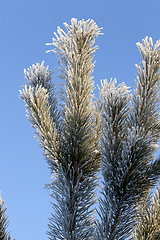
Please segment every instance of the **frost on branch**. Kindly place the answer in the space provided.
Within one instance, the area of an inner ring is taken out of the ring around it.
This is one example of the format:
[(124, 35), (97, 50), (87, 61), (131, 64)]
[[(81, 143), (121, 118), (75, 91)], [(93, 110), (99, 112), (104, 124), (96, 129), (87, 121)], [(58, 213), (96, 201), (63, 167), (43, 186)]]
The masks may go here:
[(159, 83), (160, 77), (159, 73), (160, 65), (160, 53), (159, 49), (160, 41), (157, 41), (154, 47), (151, 39), (145, 38), (142, 44), (137, 44), (142, 57), (142, 63), (136, 68), (138, 69), (136, 86), (132, 99), (123, 83), (116, 88), (115, 81), (108, 82), (104, 81), (101, 91), (102, 115), (102, 130), (103, 134), (101, 140), (101, 155), (102, 163), (101, 170), (104, 181), (103, 182), (104, 186), (102, 192), (103, 196), (100, 200), (100, 209), (99, 214), (101, 221), (97, 221), (97, 239), (101, 239), (105, 238), (109, 240), (124, 239), (130, 235), (137, 222), (136, 214), (137, 208), (141, 201), (146, 198), (157, 182), (160, 172), (160, 158), (155, 159), (155, 153), (158, 145), (160, 128), (159, 113)]

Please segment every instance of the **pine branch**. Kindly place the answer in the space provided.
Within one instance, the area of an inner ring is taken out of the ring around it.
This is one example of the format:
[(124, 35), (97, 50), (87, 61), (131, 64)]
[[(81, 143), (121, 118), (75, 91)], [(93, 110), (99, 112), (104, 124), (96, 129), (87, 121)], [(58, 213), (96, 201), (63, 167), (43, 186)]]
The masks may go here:
[(50, 239), (81, 239), (89, 239), (93, 234), (93, 211), (91, 208), (95, 201), (95, 189), (100, 156), (98, 144), (99, 137), (100, 123), (98, 115), (95, 111), (96, 107), (93, 103), (93, 93), (94, 86), (92, 74), (94, 65), (93, 61), (93, 54), (98, 47), (93, 46), (96, 38), (100, 33), (100, 30), (93, 20), (81, 21), (77, 23), (77, 19), (71, 19), (71, 26), (65, 23), (67, 33), (58, 28), (56, 36), (51, 45), (57, 47), (53, 51), (57, 53), (62, 66), (61, 71), (61, 78), (65, 80), (65, 84), (61, 88), (61, 95), (63, 102), (61, 111), (57, 112), (57, 101), (54, 92), (54, 88), (51, 82), (51, 72), (41, 64), (34, 65), (24, 72), (28, 81), (24, 88), (20, 93), (20, 97), (26, 103), (28, 118), (32, 125), (36, 130), (36, 135), (51, 168), (53, 179), (49, 185), (53, 191), (52, 196), (58, 201), (53, 206), (55, 212), (52, 216), (49, 226), (50, 230), (49, 235)]
[(144, 136), (149, 132), (151, 133), (154, 139), (154, 144), (155, 144), (154, 148), (156, 149), (156, 144), (159, 139), (159, 133), (160, 129), (159, 116), (158, 110), (160, 109), (159, 104), (159, 91), (160, 81), (159, 83), (160, 75), (159, 71), (160, 65), (160, 59), (159, 61), (160, 52), (158, 48), (160, 44), (160, 40), (156, 42), (155, 46), (153, 48), (153, 42), (151, 38), (146, 37), (143, 41), (143, 44), (137, 43), (138, 48), (141, 54), (142, 59), (142, 63), (138, 66), (136, 65), (138, 71), (137, 78), (136, 87), (131, 108), (131, 116), (130, 120), (132, 126), (137, 126), (142, 135), (142, 128)]
[[(61, 156), (64, 160), (63, 173), (61, 170), (51, 186), (53, 190), (53, 196), (57, 201), (57, 205), (53, 205), (56, 210), (56, 216), (52, 215), (49, 235), (51, 239), (77, 239), (75, 240), (89, 239), (93, 234), (93, 210), (89, 210), (95, 201), (95, 194), (94, 190), (96, 185), (96, 176), (99, 165), (99, 158), (100, 156), (98, 146), (100, 123), (99, 119), (93, 107), (93, 94), (92, 94), (94, 87), (91, 74), (92, 74), (94, 63), (92, 63), (93, 58), (93, 54), (97, 48), (93, 46), (96, 37), (100, 34), (100, 30), (94, 22), (93, 20), (84, 21), (84, 20), (77, 22), (77, 19), (72, 19), (70, 27), (67, 23), (64, 24), (67, 30), (66, 34), (62, 29), (58, 28), (56, 36), (56, 40), (54, 37), (51, 45), (56, 46), (52, 51), (57, 53), (61, 66), (61, 71), (60, 78), (66, 81), (61, 88), (61, 97), (63, 101), (62, 108), (62, 119), (63, 131), (61, 141), (63, 144), (61, 152)], [(95, 123), (99, 123), (98, 124), (94, 130)], [(65, 210), (66, 214), (62, 214)]]
[(138, 212), (137, 217), (139, 223), (137, 225), (135, 229), (131, 238), (131, 239), (136, 240), (144, 240), (142, 239), (151, 240), (158, 240), (160, 237), (160, 186), (159, 186), (151, 201), (148, 200), (144, 201), (143, 206), (141, 204), (138, 208)]
[(54, 90), (54, 87), (51, 81), (51, 76), (52, 72), (50, 70), (48, 73), (48, 66), (46, 69), (43, 65), (43, 61), (42, 64), (32, 65), (32, 67), (28, 68), (28, 71), (24, 70), (26, 79), (28, 80), (22, 91), (20, 91), (20, 97), (26, 104), (28, 120), (31, 122), (32, 126), (36, 131), (35, 134), (41, 147), (44, 149), (44, 154), (51, 169), (51, 171), (55, 170), (58, 164), (62, 163), (59, 157), (59, 150), (58, 137), (57, 132), (60, 132), (59, 125), (59, 114), (57, 110), (57, 101)]
[(101, 142), (102, 164), (102, 174), (104, 178), (104, 188), (103, 192), (104, 198), (100, 200), (101, 222), (97, 222), (98, 231), (97, 235), (99, 240), (105, 238), (109, 240), (124, 239), (130, 234), (136, 223), (135, 215), (137, 206), (141, 200), (146, 198), (151, 190), (156, 184), (159, 177), (160, 169), (160, 162), (159, 158), (154, 162), (154, 155), (158, 146), (160, 125), (158, 109), (159, 111), (159, 79), (160, 57), (158, 48), (160, 44), (159, 40), (153, 48), (152, 39), (145, 38), (143, 44), (137, 43), (142, 56), (142, 64), (137, 66), (138, 70), (137, 80), (135, 92), (133, 96), (133, 102), (131, 102), (131, 109), (124, 105), (127, 104), (122, 98), (128, 99), (127, 94), (120, 92), (121, 87), (114, 88), (114, 82), (106, 85), (107, 91), (103, 85), (101, 93), (104, 100), (102, 117), (103, 121), (102, 125), (103, 131), (103, 136)]
[(55, 87), (53, 83), (52, 82), (52, 75), (53, 71), (52, 70), (48, 71), (48, 65), (46, 68), (44, 65), (44, 61), (40, 64), (37, 63), (35, 66), (34, 64), (26, 70), (26, 68), (24, 71), (25, 77), (27, 80), (26, 85), (29, 86), (36, 88), (36, 87), (40, 86), (45, 89), (47, 90), (48, 96), (48, 103), (50, 106), (50, 113), (54, 123), (56, 123), (57, 126), (56, 126), (58, 129), (59, 121), (59, 114), (57, 106), (58, 105), (57, 98), (55, 92)]
[(101, 140), (101, 144), (102, 164), (101, 169), (102, 175), (104, 179), (104, 191), (102, 192), (104, 197), (100, 199), (100, 210), (99, 215), (101, 219), (101, 223), (97, 221), (97, 226), (98, 230), (97, 235), (97, 239), (116, 239), (117, 236), (119, 240), (125, 233), (126, 229), (130, 228), (127, 220), (129, 212), (129, 208), (130, 204), (126, 205), (123, 199), (128, 194), (128, 189), (126, 189), (126, 185), (128, 170), (130, 166), (130, 159), (128, 155), (131, 151), (130, 141), (135, 141), (132, 138), (132, 133), (128, 131), (128, 136), (126, 135), (127, 127), (126, 127), (128, 116), (128, 107), (131, 97), (129, 93), (128, 89), (123, 83), (116, 88), (115, 86), (116, 80), (112, 81), (109, 83), (104, 80), (101, 91), (103, 107), (102, 120), (102, 129), (103, 135)]
[[(0, 193), (0, 240), (9, 240), (11, 239), (10, 234), (11, 233), (7, 231), (7, 229), (9, 225), (8, 216), (6, 214), (6, 210), (7, 210), (6, 206), (4, 209), (4, 204), (6, 202), (2, 200), (1, 195)], [(1, 190), (0, 192), (1, 194)]]

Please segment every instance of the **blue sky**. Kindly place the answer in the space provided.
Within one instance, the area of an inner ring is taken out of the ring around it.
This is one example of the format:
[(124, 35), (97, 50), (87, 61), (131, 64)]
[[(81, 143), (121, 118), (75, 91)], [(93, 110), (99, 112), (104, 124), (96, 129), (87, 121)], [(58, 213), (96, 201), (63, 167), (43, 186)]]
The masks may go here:
[[(1, 153), (0, 162), (0, 189), (7, 208), (10, 224), (8, 230), (11, 230), (11, 236), (17, 240), (44, 240), (49, 238), (45, 233), (48, 229), (47, 224), (52, 210), (50, 202), (52, 200), (47, 189), (43, 189), (45, 184), (49, 183), (50, 179), (50, 172), (42, 154), (42, 150), (33, 136), (33, 131), (26, 117), (24, 103), (19, 98), (19, 90), (21, 85), (25, 83), (23, 70), (31, 65), (36, 63), (40, 63), (44, 60), (46, 65), (51, 69), (58, 66), (56, 56), (52, 53), (45, 53), (50, 48), (44, 44), (52, 41), (53, 34), (59, 26), (64, 29), (63, 24), (65, 22), (70, 23), (72, 16), (79, 20), (84, 19), (94, 19), (98, 26), (103, 28), (104, 35), (98, 37), (96, 43), (99, 47), (95, 55), (96, 65), (93, 73), (95, 84), (99, 84), (101, 79), (117, 78), (118, 83), (124, 82), (133, 89), (136, 70), (135, 65), (141, 61), (139, 52), (136, 46), (136, 42), (140, 41), (147, 36), (152, 37), (154, 42), (160, 38), (160, 0), (109, 0), (47, 0), (43, 1), (30, 0), (26, 1), (22, 0), (0, 0), (0, 72), (1, 90), (0, 99), (1, 107), (0, 128), (1, 132), (0, 143), (0, 149)], [(57, 68), (53, 75), (53, 80), (56, 85), (58, 81), (57, 74)], [(94, 94), (98, 97), (97, 89)]]

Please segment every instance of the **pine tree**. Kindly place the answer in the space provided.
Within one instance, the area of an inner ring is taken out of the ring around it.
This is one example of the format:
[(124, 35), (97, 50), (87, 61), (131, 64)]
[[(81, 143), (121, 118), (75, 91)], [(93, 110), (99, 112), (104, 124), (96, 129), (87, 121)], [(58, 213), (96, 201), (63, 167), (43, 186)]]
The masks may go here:
[(4, 203), (5, 203), (2, 199), (0, 194), (0, 240), (9, 240), (11, 239), (10, 234), (7, 230), (8, 224), (9, 226), (8, 216), (6, 214), (6, 210), (7, 210), (6, 206), (4, 209)]
[[(154, 214), (156, 225), (159, 218), (157, 211), (159, 203), (158, 194), (154, 197), (152, 204), (149, 197), (152, 189), (156, 185), (160, 175), (160, 157), (155, 159), (155, 154), (159, 146), (160, 130), (159, 109), (160, 71), (160, 40), (154, 46), (151, 38), (144, 38), (142, 44), (137, 43), (142, 59), (141, 65), (136, 65), (138, 71), (135, 91), (132, 95), (128, 87), (123, 83), (116, 86), (116, 80), (101, 82), (100, 99), (98, 106), (95, 102), (93, 93), (94, 87), (92, 74), (94, 66), (93, 55), (97, 48), (94, 43), (101, 30), (93, 20), (79, 21), (73, 18), (70, 25), (64, 23), (67, 33), (58, 27), (57, 32), (49, 45), (53, 45), (54, 49), (48, 51), (57, 53), (60, 65), (60, 88), (61, 104), (58, 103), (55, 87), (52, 83), (52, 71), (48, 71), (48, 67), (44, 67), (44, 62), (32, 66), (25, 71), (25, 77), (27, 81), (20, 93), (20, 97), (26, 104), (28, 118), (35, 130), (35, 134), (41, 147), (43, 148), (45, 157), (50, 167), (53, 179), (48, 185), (51, 190), (54, 199), (53, 212), (50, 219), (48, 235), (50, 239), (84, 240), (91, 239), (120, 240), (129, 238), (136, 239), (158, 239), (160, 229), (151, 223)], [(102, 196), (99, 200), (99, 220), (94, 220), (94, 204), (96, 200), (96, 194), (95, 190), (98, 185), (99, 168), (103, 177)], [(149, 230), (145, 230), (148, 223), (143, 219), (147, 218), (152, 226)], [(146, 231), (148, 235), (140, 235)], [(143, 208), (141, 215), (138, 211)], [(150, 206), (150, 215), (147, 213)], [(143, 221), (144, 227), (140, 227)]]

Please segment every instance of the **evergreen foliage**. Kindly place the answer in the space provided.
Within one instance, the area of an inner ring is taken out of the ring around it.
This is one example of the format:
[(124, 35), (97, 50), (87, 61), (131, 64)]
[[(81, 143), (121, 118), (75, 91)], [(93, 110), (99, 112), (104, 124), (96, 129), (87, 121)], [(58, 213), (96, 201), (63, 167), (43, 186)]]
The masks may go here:
[[(137, 78), (135, 91), (132, 95), (128, 87), (123, 83), (116, 86), (116, 80), (106, 81), (101, 81), (100, 98), (98, 105), (94, 101), (94, 84), (92, 74), (94, 66), (93, 55), (97, 48), (94, 43), (101, 30), (93, 20), (79, 21), (73, 18), (70, 25), (64, 23), (67, 33), (58, 27), (57, 32), (49, 45), (55, 46), (48, 52), (56, 52), (60, 65), (60, 93), (62, 104), (58, 103), (54, 85), (52, 83), (52, 71), (48, 71), (48, 67), (44, 67), (44, 63), (33, 65), (25, 71), (26, 83), (20, 93), (20, 97), (26, 104), (28, 118), (36, 132), (35, 133), (40, 145), (43, 149), (45, 157), (50, 167), (53, 178), (49, 185), (52, 191), (52, 197), (57, 201), (53, 203), (54, 213), (51, 215), (48, 234), (50, 239), (84, 240), (91, 239), (120, 240), (129, 238), (134, 239), (158, 239), (160, 231), (159, 226), (159, 188), (152, 202), (149, 197), (152, 189), (157, 184), (160, 174), (160, 157), (155, 159), (155, 154), (159, 146), (160, 130), (159, 109), (160, 71), (160, 40), (154, 46), (152, 39), (146, 37), (142, 43), (137, 43), (143, 61), (137, 67)], [(100, 220), (94, 221), (94, 211), (93, 207), (96, 197), (95, 189), (98, 184), (98, 177), (100, 169), (103, 179), (102, 196), (99, 200), (99, 210), (97, 210)]]
[(9, 226), (8, 216), (6, 214), (6, 210), (7, 210), (6, 206), (4, 209), (4, 203), (6, 202), (2, 201), (2, 199), (0, 196), (0, 240), (9, 240), (11, 239), (10, 234), (7, 230), (8, 224)]
[(154, 159), (154, 155), (158, 146), (160, 125), (159, 114), (156, 110), (159, 110), (159, 83), (160, 77), (159, 73), (160, 65), (160, 53), (158, 49), (160, 42), (158, 40), (153, 48), (152, 38), (143, 40), (143, 44), (137, 43), (142, 57), (142, 63), (137, 68), (138, 70), (136, 86), (131, 102), (131, 96), (128, 91), (126, 86), (122, 83), (116, 88), (114, 80), (109, 83), (105, 80), (101, 91), (103, 108), (102, 113), (102, 127), (103, 135), (101, 139), (101, 153), (102, 165), (101, 170), (104, 181), (104, 187), (102, 192), (104, 197), (100, 199), (100, 213), (101, 223), (97, 221), (98, 233), (98, 239), (125, 239), (135, 226), (137, 220), (135, 217), (137, 204), (140, 204), (143, 199), (147, 198), (151, 190), (156, 184), (160, 174), (160, 158)]
[(149, 200), (143, 202), (143, 206), (138, 206), (138, 213), (137, 218), (139, 219), (139, 223), (137, 224), (132, 237), (131, 239), (136, 240), (159, 240), (160, 238), (160, 186), (159, 186), (156, 191), (152, 199), (152, 201), (147, 201)]
[(61, 89), (61, 95), (63, 102), (60, 113), (60, 119), (57, 118), (56, 111), (52, 111), (52, 102), (55, 103), (55, 110), (57, 106), (55, 96), (50, 91), (47, 84), (42, 84), (42, 79), (47, 80), (44, 75), (50, 76), (46, 69), (44, 74), (43, 65), (34, 65), (24, 73), (28, 81), (20, 95), (26, 104), (29, 120), (37, 131), (36, 134), (41, 145), (44, 149), (44, 153), (48, 160), (54, 179), (50, 185), (53, 191), (52, 197), (56, 199), (57, 203), (53, 204), (54, 212), (51, 217), (49, 226), (50, 230), (49, 235), (50, 239), (87, 239), (91, 237), (93, 233), (93, 211), (91, 208), (95, 201), (95, 197), (96, 177), (99, 166), (99, 160), (100, 156), (98, 146), (98, 133), (100, 128), (99, 124), (98, 117), (93, 109), (93, 96), (92, 92), (94, 87), (91, 75), (94, 67), (93, 58), (93, 54), (98, 47), (93, 46), (96, 37), (100, 34), (100, 30), (93, 20), (83, 21), (78, 21), (72, 18), (71, 26), (65, 23), (67, 33), (58, 28), (56, 36), (52, 43), (55, 47), (54, 51), (56, 52), (62, 65), (60, 77), (66, 81)]

